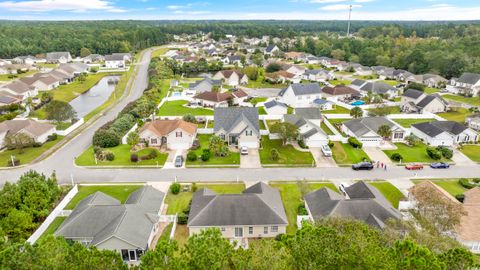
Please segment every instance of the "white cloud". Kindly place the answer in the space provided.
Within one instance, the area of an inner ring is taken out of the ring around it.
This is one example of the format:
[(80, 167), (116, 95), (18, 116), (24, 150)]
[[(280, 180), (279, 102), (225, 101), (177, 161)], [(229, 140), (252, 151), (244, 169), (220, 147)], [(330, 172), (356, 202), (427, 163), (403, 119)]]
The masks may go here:
[(113, 6), (111, 2), (104, 0), (83, 0), (79, 1), (75, 0), (32, 0), (30, 1), (10, 1), (0, 2), (0, 8), (13, 11), (32, 12), (66, 11), (79, 12), (84, 12), (88, 10), (103, 10), (109, 12), (117, 12), (121, 10)]
[(334, 3), (343, 2), (347, 0), (312, 0), (309, 2), (313, 3), (322, 4), (330, 3)]
[(170, 5), (166, 7), (168, 8), (166, 9), (175, 10), (186, 8), (186, 6), (174, 5)]
[(360, 5), (355, 5), (341, 4), (338, 4), (334, 5), (329, 5), (319, 8), (322, 10), (329, 11), (333, 11), (348, 10), (352, 5), (352, 8), (359, 8), (362, 6)]

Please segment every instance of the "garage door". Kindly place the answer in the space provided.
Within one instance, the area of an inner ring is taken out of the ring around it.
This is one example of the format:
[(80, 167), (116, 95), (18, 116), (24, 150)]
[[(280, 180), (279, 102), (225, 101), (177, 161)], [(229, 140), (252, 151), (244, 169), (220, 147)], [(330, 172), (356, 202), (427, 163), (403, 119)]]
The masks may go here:
[(329, 143), (324, 141), (318, 140), (313, 140), (311, 141), (307, 141), (307, 143), (306, 143), (308, 147), (322, 147), (322, 146), (327, 144)]
[(243, 147), (252, 148), (254, 149), (259, 148), (259, 143), (257, 142), (239, 142), (239, 147)]
[(378, 140), (361, 140), (361, 141), (363, 144), (363, 146), (368, 147), (376, 147), (380, 145), (380, 141)]
[(169, 149), (174, 150), (186, 150), (190, 148), (190, 144), (188, 143), (169, 143), (168, 146)]

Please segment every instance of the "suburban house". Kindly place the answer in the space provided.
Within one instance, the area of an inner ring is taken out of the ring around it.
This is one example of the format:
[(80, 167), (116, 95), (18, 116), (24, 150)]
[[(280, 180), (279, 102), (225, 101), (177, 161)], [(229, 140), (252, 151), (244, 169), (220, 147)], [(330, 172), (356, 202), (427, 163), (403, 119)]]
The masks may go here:
[(127, 62), (131, 62), (132, 60), (132, 55), (129, 53), (113, 53), (112, 55), (122, 56), (126, 63)]
[(222, 59), (222, 62), (227, 65), (236, 65), (240, 66), (242, 65), (241, 60), (241, 56), (237, 55), (229, 55)]
[(19, 80), (17, 80), (10, 83), (4, 85), (0, 85), (0, 92), (5, 92), (9, 94), (17, 97), (23, 100), (25, 100), (30, 97), (34, 97), (34, 96), (38, 95), (38, 90), (33, 86), (27, 84)]
[(304, 107), (310, 107), (313, 101), (322, 97), (322, 91), (318, 83), (312, 83), (306, 84), (294, 83), (279, 92), (279, 100), (293, 108)]
[(376, 94), (381, 95), (387, 98), (394, 98), (399, 95), (398, 94), (398, 89), (388, 84), (381, 82), (365, 82), (362, 86), (357, 89), (358, 90), (359, 90), (365, 94), (372, 93)]
[(281, 102), (279, 102), (275, 100), (270, 100), (272, 101), (266, 102), (264, 104), (264, 108), (268, 115), (283, 115), (288, 113), (288, 106), (285, 104)]
[(282, 66), (282, 70), (287, 72), (290, 73), (297, 75), (301, 77), (305, 73), (306, 69), (305, 67), (299, 65), (283, 64)]
[(405, 82), (408, 83), (414, 82), (428, 86), (428, 87), (439, 88), (446, 85), (448, 81), (448, 80), (438, 75), (434, 74), (414, 75), (413, 74), (405, 78)]
[(214, 134), (226, 141), (228, 145), (233, 146), (253, 148), (259, 148), (260, 133), (258, 108), (252, 107), (231, 107), (227, 108), (215, 108), (214, 117)]
[(475, 97), (479, 95), (480, 89), (480, 74), (472, 73), (463, 73), (459, 79), (451, 78), (450, 85), (446, 87), (450, 91), (457, 94), (462, 94), (468, 96), (473, 96)]
[(83, 58), (83, 62), (86, 63), (97, 63), (105, 61), (105, 57), (99, 54), (91, 54)]
[(56, 78), (60, 81), (60, 84), (67, 84), (72, 82), (75, 77), (73, 73), (74, 72), (70, 73), (68, 72), (63, 69), (57, 69), (50, 71), (48, 74)]
[(453, 146), (461, 143), (476, 142), (478, 141), (478, 133), (472, 129), (460, 123), (452, 121), (434, 121), (432, 122), (428, 122), (413, 124), (411, 127), (411, 133), (416, 136), (423, 140), (427, 144), (433, 146)]
[(205, 79), (189, 84), (189, 89), (187, 90), (196, 93), (210, 92), (212, 91), (214, 87), (218, 87), (221, 91), (222, 85), (222, 81), (220, 80), (213, 80), (209, 78), (205, 78)]
[(259, 182), (244, 190), (242, 194), (217, 194), (213, 191), (206, 188), (198, 190), (193, 196), (187, 225), (190, 235), (197, 234), (203, 230), (214, 227), (220, 230), (223, 237), (230, 239), (259, 238), (272, 238), (280, 234), (285, 234), (288, 221), (279, 191), (262, 182)]
[(41, 123), (31, 119), (25, 119), (23, 120), (15, 119), (12, 120), (8, 120), (0, 123), (0, 148), (4, 147), (6, 137), (22, 133), (26, 135), (31, 138), (34, 142), (41, 143), (45, 143), (50, 135), (54, 134), (56, 131), (56, 126), (46, 123)]
[(10, 105), (13, 104), (17, 104), (21, 103), (21, 99), (18, 98), (18, 97), (11, 95), (8, 93), (4, 92), (0, 92), (0, 106)]
[(46, 61), (49, 63), (67, 63), (72, 61), (72, 58), (70, 53), (68, 52), (50, 52), (46, 54)]
[(466, 119), (466, 123), (468, 127), (474, 130), (479, 131), (480, 129), (480, 114), (475, 114), (468, 116)]
[(326, 81), (335, 79), (335, 76), (333, 72), (322, 69), (315, 69), (311, 70), (305, 70), (305, 72), (303, 74), (303, 79), (315, 82), (326, 82)]
[(397, 69), (399, 70), (394, 70), (392, 76), (393, 74), (393, 79), (398, 80), (396, 81), (406, 82), (406, 79), (409, 77), (413, 76), (414, 74), (405, 70), (403, 70)]
[(165, 197), (164, 193), (150, 186), (144, 186), (131, 193), (124, 205), (120, 201), (101, 192), (97, 192), (80, 201), (75, 208), (56, 231), (54, 235), (63, 237), (67, 240), (75, 241), (87, 246), (95, 247), (100, 250), (111, 250), (120, 253), (125, 262), (134, 264), (140, 260), (140, 257), (154, 245), (154, 238), (158, 232), (160, 215), (163, 208), (163, 202)]
[(279, 47), (274, 44), (271, 44), (269, 45), (265, 48), (264, 53), (266, 55), (272, 56), (276, 53), (279, 53), (280, 51)]
[(13, 62), (19, 64), (33, 65), (37, 62), (37, 58), (33, 56), (29, 55), (25, 56), (19, 56), (12, 59)]
[(172, 120), (161, 120), (157, 119), (150, 122), (145, 123), (139, 132), (140, 141), (143, 143), (148, 143), (148, 146), (159, 147), (165, 146), (167, 149), (176, 150), (182, 149), (183, 150), (189, 149), (192, 145), (197, 135), (197, 125), (180, 119)]
[(330, 110), (334, 109), (334, 108), (336, 105), (331, 101), (324, 99), (315, 99), (312, 103), (312, 107), (314, 107), (320, 109), (321, 111)]
[(104, 57), (105, 61), (105, 67), (111, 69), (125, 68), (125, 60), (124, 56), (116, 54), (117, 55), (107, 55)]
[(47, 91), (52, 90), (56, 88), (60, 85), (60, 81), (56, 78), (50, 75), (50, 74), (41, 73), (37, 73), (31, 76), (20, 78), (19, 80), (28, 85), (32, 86), (39, 91)]
[(295, 114), (290, 114), (284, 115), (284, 121), (293, 124), (298, 127), (299, 131), (299, 136), (298, 140), (303, 140), (306, 146), (311, 147), (321, 147), (328, 144), (329, 140), (328, 136), (323, 130), (320, 126), (323, 119), (318, 108), (297, 108), (295, 110)]
[(327, 86), (322, 89), (322, 96), (325, 98), (338, 101), (339, 100), (350, 99), (356, 97), (360, 97), (360, 92), (350, 87), (342, 85), (336, 85), (338, 86), (331, 87)]
[(308, 213), (309, 219), (313, 222), (330, 217), (338, 217), (359, 220), (381, 229), (385, 227), (386, 222), (390, 219), (401, 219), (401, 215), (375, 187), (363, 181), (359, 181), (352, 185), (345, 188), (345, 196), (338, 193), (327, 187), (322, 188), (305, 195), (305, 206)]
[(218, 71), (213, 77), (214, 80), (221, 80), (226, 84), (230, 86), (236, 86), (243, 85), (248, 83), (248, 77), (244, 74), (241, 72), (234, 70), (225, 70), (221, 71)]
[(198, 94), (193, 97), (193, 101), (194, 103), (204, 107), (229, 107), (229, 101), (231, 100), (232, 105), (237, 105), (245, 100), (249, 96), (242, 90), (238, 90), (233, 92), (203, 92)]
[(354, 137), (363, 143), (363, 147), (379, 147), (385, 143), (385, 138), (378, 134), (378, 131), (381, 126), (385, 125), (389, 126), (392, 132), (391, 137), (387, 139), (393, 142), (399, 142), (403, 141), (407, 134), (406, 130), (399, 125), (389, 119), (385, 117), (367, 117), (363, 118), (360, 118), (347, 121), (342, 124), (342, 131), (348, 136)]
[(265, 79), (274, 83), (279, 83), (283, 84), (287, 82), (295, 83), (299, 83), (302, 79), (301, 75), (299, 75), (282, 70), (279, 71), (271, 73), (266, 73), (265, 75)]
[(297, 52), (294, 51), (290, 52), (285, 52), (284, 54), (284, 58), (288, 60), (300, 61), (305, 58), (305, 53), (303, 52)]
[(448, 110), (448, 103), (440, 95), (436, 94), (431, 94), (427, 95), (423, 92), (415, 89), (407, 89), (403, 94), (401, 98), (401, 103), (400, 107), (402, 112), (425, 113), (439, 113), (444, 112)]
[(373, 74), (374, 73), (372, 69), (370, 67), (364, 66), (359, 66), (355, 68), (355, 72), (354, 74), (358, 76), (368, 76)]

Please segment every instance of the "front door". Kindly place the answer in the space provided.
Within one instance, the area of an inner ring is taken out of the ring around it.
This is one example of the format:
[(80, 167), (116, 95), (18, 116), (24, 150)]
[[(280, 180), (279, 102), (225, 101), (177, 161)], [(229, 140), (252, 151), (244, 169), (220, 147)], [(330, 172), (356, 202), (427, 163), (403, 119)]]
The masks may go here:
[(236, 227), (235, 230), (235, 237), (243, 237), (243, 228), (241, 227)]
[(236, 136), (231, 136), (230, 139), (230, 145), (237, 145), (238, 143), (238, 137)]
[(163, 145), (167, 143), (167, 137), (162, 137), (161, 140), (161, 144)]
[(128, 251), (129, 257), (129, 261), (137, 261), (136, 251), (134, 250), (130, 250)]

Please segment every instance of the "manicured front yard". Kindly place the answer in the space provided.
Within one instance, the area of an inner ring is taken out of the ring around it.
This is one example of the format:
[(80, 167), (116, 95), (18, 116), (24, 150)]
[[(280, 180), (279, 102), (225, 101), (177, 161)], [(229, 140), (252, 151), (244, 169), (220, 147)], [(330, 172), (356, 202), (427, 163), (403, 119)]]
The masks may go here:
[[(298, 212), (298, 208), (303, 202), (302, 194), (300, 186), (302, 184), (296, 183), (279, 183), (270, 183), (271, 186), (279, 189), (282, 200), (287, 216), (289, 223), (287, 227), (287, 234), (294, 234), (297, 228), (296, 221), (297, 216)], [(338, 191), (334, 184), (330, 182), (307, 182), (306, 187), (307, 193), (317, 190), (324, 187), (327, 187), (337, 192)]]
[(465, 145), (461, 147), (461, 152), (467, 156), (467, 157), (476, 162), (480, 162), (480, 145)]
[(405, 196), (394, 186), (390, 183), (385, 181), (372, 181), (374, 182), (369, 182), (369, 184), (378, 189), (392, 205), (396, 208), (398, 208), (399, 202), (401, 200), (405, 199)]
[(81, 94), (87, 91), (98, 83), (103, 77), (108, 76), (113, 74), (111, 73), (97, 73), (95, 74), (90, 74), (87, 76), (85, 81), (81, 82), (77, 80), (69, 84), (61, 85), (55, 89), (50, 91), (53, 95), (53, 99), (62, 101), (69, 102)]
[(200, 108), (193, 108), (185, 107), (184, 105), (188, 104), (188, 102), (183, 100), (180, 100), (176, 101), (169, 101), (164, 103), (159, 109), (157, 115), (162, 116), (182, 116), (186, 114), (191, 114), (197, 116), (213, 115), (214, 111), (210, 109)]
[(334, 135), (334, 134), (322, 120), (321, 125), (321, 127), (324, 132), (328, 135)]
[[(76, 165), (81, 166), (141, 166), (147, 165), (152, 166), (154, 165), (163, 166), (167, 160), (168, 154), (157, 151), (159, 150), (154, 149), (157, 153), (157, 158), (148, 160), (140, 160), (136, 163), (130, 161), (130, 155), (135, 152), (131, 152), (131, 145), (120, 145), (112, 148), (107, 148), (104, 150), (113, 152), (116, 158), (112, 161), (98, 161), (98, 165), (95, 161), (93, 146), (90, 147), (79, 156), (75, 161)], [(147, 148), (136, 152), (140, 158), (142, 156), (148, 155), (153, 148)]]
[(139, 184), (133, 184), (131, 185), (101, 185), (83, 186), (79, 186), (79, 190), (78, 192), (67, 205), (64, 209), (74, 209), (77, 204), (82, 200), (88, 196), (98, 191), (102, 192), (118, 200), (122, 203), (124, 203), (130, 194), (134, 191), (143, 186)]
[(255, 81), (249, 80), (248, 84), (245, 86), (248, 88), (284, 88), (288, 85), (286, 84), (273, 84), (269, 82), (263, 81), (263, 80), (261, 77), (259, 80)]
[(332, 110), (326, 110), (322, 111), (322, 114), (349, 114), (350, 112), (350, 110), (341, 106), (338, 106), (338, 105)]
[(338, 80), (331, 80), (328, 82), (334, 86), (341, 85), (350, 85), (352, 81), (348, 80), (336, 79)]
[(454, 121), (462, 123), (464, 123), (467, 116), (468, 116), (472, 113), (467, 109), (463, 108), (458, 108), (454, 111), (452, 111), (443, 113), (439, 113), (438, 116), (439, 116), (446, 119), (447, 120)]
[[(262, 136), (262, 140), (261, 143), (262, 147), (259, 152), (260, 156), (261, 163), (264, 165), (272, 165), (295, 166), (314, 166), (314, 160), (310, 152), (302, 152), (297, 150), (291, 145), (283, 145), (281, 140), (271, 140), (266, 136)], [(279, 154), (279, 160), (271, 160), (271, 153), (272, 149), (276, 149)]]
[(238, 167), (240, 164), (240, 156), (239, 152), (230, 152), (229, 156), (223, 157), (219, 157), (212, 154), (208, 161), (202, 161), (200, 158), (203, 152), (203, 149), (208, 149), (210, 144), (210, 140), (213, 135), (207, 134), (200, 134), (196, 136), (199, 139), (200, 147), (194, 151), (197, 155), (198, 159), (195, 161), (191, 161), (187, 160), (186, 163), (187, 166), (201, 166), (208, 165), (219, 166)]
[(334, 146), (332, 149), (333, 157), (336, 163), (340, 165), (348, 165), (358, 163), (369, 159), (368, 155), (361, 149), (357, 148), (353, 148), (350, 144), (344, 144), (340, 142), (334, 142)]
[[(403, 157), (402, 162), (403, 163), (417, 162), (426, 163), (436, 162), (438, 161), (432, 159), (428, 156), (426, 151), (427, 147), (427, 145), (423, 144), (419, 144), (415, 146), (412, 147), (402, 143), (395, 143), (398, 149), (396, 150), (384, 150), (384, 152), (389, 158), (393, 153), (398, 153)], [(441, 161), (448, 161), (450, 160), (446, 160), (442, 159)]]
[(280, 122), (280, 120), (266, 120), (267, 125), (269, 130), (270, 130), (273, 125)]
[(411, 127), (411, 125), (419, 123), (428, 122), (437, 121), (434, 119), (391, 119), (395, 122), (402, 126), (402, 127), (409, 128)]
[[(443, 189), (453, 196), (460, 194), (463, 194), (467, 189), (462, 186), (458, 183), (458, 179), (436, 179), (432, 180), (429, 181), (431, 181), (442, 188)], [(416, 184), (426, 180), (411, 180)]]
[(427, 94), (431, 94), (436, 93), (440, 91), (440, 89), (429, 87), (425, 87), (424, 92)]
[(23, 149), (23, 153), (16, 149), (14, 150), (7, 150), (0, 152), (0, 167), (8, 167), (8, 161), (11, 160), (11, 156), (13, 156), (20, 160), (20, 165), (28, 164), (37, 158), (42, 154), (51, 148), (63, 138), (63, 136), (57, 136), (57, 140), (46, 142), (40, 147), (32, 147)]
[(445, 99), (467, 104), (474, 106), (480, 106), (480, 98), (478, 97), (466, 97), (458, 95), (448, 94), (441, 96)]

